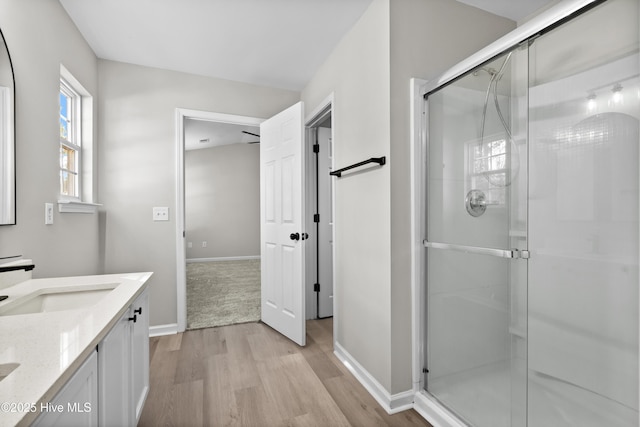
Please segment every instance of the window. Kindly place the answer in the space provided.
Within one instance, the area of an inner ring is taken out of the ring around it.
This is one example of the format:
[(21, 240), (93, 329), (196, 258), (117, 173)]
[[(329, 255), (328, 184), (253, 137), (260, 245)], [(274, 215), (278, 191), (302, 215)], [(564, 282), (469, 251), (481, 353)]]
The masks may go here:
[(509, 185), (510, 177), (506, 176), (509, 170), (508, 159), (507, 141), (503, 138), (471, 143), (467, 147), (468, 158), (467, 173), (469, 189), (481, 190), (485, 193), (487, 200), (487, 204), (494, 205), (504, 205), (506, 196), (505, 191), (505, 187)]
[(59, 212), (80, 213), (95, 213), (100, 205), (94, 202), (94, 189), (95, 185), (94, 172), (94, 149), (93, 145), (94, 131), (93, 122), (94, 118), (93, 103), (93, 97), (84, 87), (62, 64), (60, 70), (59, 113), (59, 190), (60, 196), (58, 202)]
[(80, 126), (81, 122), (82, 100), (81, 96), (63, 79), (61, 79), (59, 96), (60, 114), (60, 193), (63, 197), (77, 199), (81, 198), (80, 178), (81, 176), (81, 162), (82, 134)]

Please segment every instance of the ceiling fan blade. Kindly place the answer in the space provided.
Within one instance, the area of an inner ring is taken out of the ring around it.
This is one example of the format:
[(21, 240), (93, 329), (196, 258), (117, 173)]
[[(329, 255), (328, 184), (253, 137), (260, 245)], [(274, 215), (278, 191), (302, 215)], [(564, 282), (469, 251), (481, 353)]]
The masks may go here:
[(253, 141), (251, 142), (247, 142), (247, 144), (254, 144), (258, 143), (259, 145), (260, 141)]
[(259, 138), (260, 136), (260, 135), (246, 131), (242, 130), (244, 131), (241, 132), (249, 135), (255, 136)]

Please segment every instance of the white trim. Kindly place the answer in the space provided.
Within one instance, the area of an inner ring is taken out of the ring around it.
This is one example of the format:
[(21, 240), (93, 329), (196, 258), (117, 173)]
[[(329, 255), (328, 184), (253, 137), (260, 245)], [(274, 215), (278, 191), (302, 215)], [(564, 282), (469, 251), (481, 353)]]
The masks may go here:
[[(312, 127), (318, 124), (317, 122), (322, 119), (330, 112), (333, 113), (334, 95), (333, 91), (324, 99), (319, 103), (317, 107), (308, 114), (305, 119), (305, 126)], [(333, 114), (332, 115), (332, 121), (333, 119)]]
[(211, 121), (223, 123), (242, 125), (257, 127), (266, 119), (253, 117), (220, 113), (198, 110), (178, 108), (176, 110), (180, 112), (184, 118), (187, 118), (196, 120)]
[(61, 213), (75, 213), (92, 214), (97, 212), (98, 207), (102, 206), (102, 204), (91, 203), (87, 202), (82, 202), (74, 200), (58, 200), (58, 211)]
[(0, 158), (4, 160), (0, 166), (0, 225), (12, 225), (16, 224), (16, 199), (15, 195), (16, 187), (16, 181), (15, 168), (16, 160), (15, 153), (14, 114), (14, 109), (13, 90), (14, 86), (10, 87), (0, 86)]
[(176, 152), (176, 215), (176, 284), (177, 290), (176, 294), (177, 314), (177, 331), (182, 332), (186, 330), (187, 317), (186, 306), (186, 247), (184, 235), (185, 231), (185, 198), (184, 188), (185, 182), (184, 152), (185, 148), (184, 135), (184, 119), (202, 120), (241, 125), (259, 126), (264, 120), (259, 118), (180, 108), (176, 108), (175, 140)]
[(176, 108), (176, 134), (175, 138), (176, 142), (176, 207), (175, 211), (176, 221), (176, 276), (177, 332), (182, 332), (186, 330), (187, 317), (186, 304), (186, 271), (185, 218), (185, 192), (184, 188), (185, 182), (184, 152), (185, 148), (184, 133), (184, 119), (189, 116), (188, 110), (184, 110)]
[(411, 249), (412, 334), (412, 376), (413, 390), (417, 393), (423, 386), (424, 347), (424, 329), (425, 321), (424, 298), (425, 250), (422, 240), (425, 236), (425, 218), (423, 194), (425, 190), (425, 174), (424, 165), (426, 161), (425, 144), (425, 130), (423, 126), (425, 112), (424, 108), (425, 102), (422, 93), (427, 81), (413, 77), (410, 81), (410, 122), (411, 142), (410, 146), (411, 206), (411, 234), (413, 242)]
[(414, 405), (414, 409), (434, 427), (466, 427), (466, 424), (457, 419), (453, 414), (434, 400), (430, 398), (427, 394), (423, 392), (415, 393)]
[(388, 414), (395, 414), (415, 407), (413, 403), (415, 394), (413, 390), (409, 390), (399, 393), (391, 395), (384, 387), (337, 342), (334, 342), (334, 353), (345, 366), (381, 406)]
[(186, 259), (186, 263), (211, 262), (226, 261), (246, 260), (250, 260), (261, 259), (261, 255), (257, 255), (253, 256), (246, 256), (224, 257), (198, 258)]
[(150, 326), (149, 331), (149, 336), (152, 337), (168, 335), (176, 334), (180, 332), (178, 329), (178, 323), (173, 324), (159, 325), (154, 326)]

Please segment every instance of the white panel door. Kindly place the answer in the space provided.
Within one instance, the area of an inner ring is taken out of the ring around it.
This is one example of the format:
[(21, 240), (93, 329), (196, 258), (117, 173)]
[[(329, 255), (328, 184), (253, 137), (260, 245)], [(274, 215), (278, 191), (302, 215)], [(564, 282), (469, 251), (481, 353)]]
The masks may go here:
[(262, 123), (260, 143), (261, 185), (261, 312), (262, 321), (301, 346), (305, 346), (305, 337), (304, 246), (306, 236), (303, 231), (303, 168), (302, 164), (303, 134), (303, 103), (298, 103)]
[(318, 317), (323, 318), (333, 316), (333, 230), (332, 188), (333, 180), (329, 174), (331, 170), (333, 148), (330, 128), (319, 127), (318, 132), (318, 137), (317, 141), (319, 145), (318, 162), (318, 211), (320, 218), (318, 226), (319, 251), (318, 262), (320, 290), (318, 297)]

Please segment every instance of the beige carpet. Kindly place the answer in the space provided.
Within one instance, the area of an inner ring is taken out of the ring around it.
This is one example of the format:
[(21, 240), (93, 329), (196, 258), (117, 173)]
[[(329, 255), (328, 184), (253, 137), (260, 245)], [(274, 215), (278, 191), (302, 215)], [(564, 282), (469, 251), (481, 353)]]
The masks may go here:
[(261, 301), (260, 284), (260, 260), (237, 260), (235, 261), (216, 261), (187, 264), (187, 329), (195, 329), (258, 321), (260, 320), (260, 307)]

